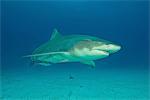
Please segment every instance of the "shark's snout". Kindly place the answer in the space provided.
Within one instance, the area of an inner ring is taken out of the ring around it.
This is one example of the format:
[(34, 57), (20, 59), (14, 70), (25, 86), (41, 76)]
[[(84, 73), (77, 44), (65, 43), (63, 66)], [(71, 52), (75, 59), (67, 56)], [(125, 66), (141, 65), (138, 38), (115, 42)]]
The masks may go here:
[(100, 44), (101, 43), (97, 44), (99, 45), (93, 46), (93, 50), (96, 50), (94, 49), (104, 51), (110, 54), (114, 53), (120, 50), (121, 48), (121, 46), (115, 44), (109, 43), (111, 44), (106, 43), (102, 43)]
[(114, 53), (120, 50), (121, 48), (121, 46), (113, 44), (109, 44), (108, 52), (110, 53)]

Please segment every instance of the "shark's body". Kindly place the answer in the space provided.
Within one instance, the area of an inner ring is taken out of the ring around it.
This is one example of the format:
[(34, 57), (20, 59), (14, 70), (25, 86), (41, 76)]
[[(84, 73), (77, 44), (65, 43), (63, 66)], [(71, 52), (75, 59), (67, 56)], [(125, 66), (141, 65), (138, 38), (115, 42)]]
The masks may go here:
[(95, 64), (93, 60), (95, 60), (107, 57), (108, 56), (112, 53), (117, 52), (121, 47), (117, 45), (116, 45), (111, 42), (95, 37), (84, 35), (75, 35), (63, 36), (55, 29), (53, 32), (51, 37), (49, 41), (39, 47), (30, 55), (24, 56), (27, 57), (31, 57), (32, 62), (34, 62), (43, 65), (48, 65), (54, 63), (73, 62), (79, 62), (90, 65), (95, 68)]

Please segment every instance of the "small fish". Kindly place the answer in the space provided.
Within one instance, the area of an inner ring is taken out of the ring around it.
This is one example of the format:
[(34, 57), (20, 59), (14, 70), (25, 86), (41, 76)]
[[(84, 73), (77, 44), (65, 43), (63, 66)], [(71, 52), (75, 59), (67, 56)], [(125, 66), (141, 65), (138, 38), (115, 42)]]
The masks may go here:
[(69, 76), (70, 81), (71, 80), (75, 78), (73, 76)]

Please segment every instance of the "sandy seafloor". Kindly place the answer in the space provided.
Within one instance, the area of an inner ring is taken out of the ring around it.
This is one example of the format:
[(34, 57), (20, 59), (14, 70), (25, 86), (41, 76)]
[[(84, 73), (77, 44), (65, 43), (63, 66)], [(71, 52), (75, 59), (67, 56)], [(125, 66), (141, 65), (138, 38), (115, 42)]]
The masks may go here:
[[(148, 100), (148, 71), (144, 70), (136, 69), (126, 69), (124, 68), (120, 69), (108, 68), (109, 66), (106, 68), (97, 68), (93, 69), (89, 68), (86, 65), (71, 63), (67, 64), (61, 64), (55, 65), (48, 67), (38, 66), (34, 66), (32, 67), (27, 65), (28, 68), (16, 70), (8, 71), (9, 72), (3, 74), (2, 81), (3, 86), (2, 89), (3, 93), (2, 100)], [(79, 66), (76, 68), (71, 68), (71, 66), (76, 66), (74, 65)], [(64, 71), (63, 67), (66, 65), (67, 66)], [(68, 78), (72, 75), (73, 79)], [(101, 66), (96, 66), (99, 67)]]

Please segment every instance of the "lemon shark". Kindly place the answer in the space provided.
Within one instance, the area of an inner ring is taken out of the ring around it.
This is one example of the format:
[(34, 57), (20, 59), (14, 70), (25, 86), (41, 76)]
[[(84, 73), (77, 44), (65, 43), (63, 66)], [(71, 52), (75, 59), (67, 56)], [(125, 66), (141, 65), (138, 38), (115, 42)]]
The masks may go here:
[(35, 49), (31, 55), (23, 56), (26, 57), (30, 57), (32, 62), (47, 66), (54, 63), (74, 62), (78, 62), (89, 65), (92, 67), (96, 67), (95, 66), (94, 60), (101, 59), (109, 56), (109, 55), (114, 53), (120, 50), (121, 48), (121, 46), (115, 44), (109, 41), (95, 37), (86, 35), (72, 35), (64, 36), (60, 34), (57, 30), (58, 29), (54, 29), (53, 33), (52, 33), (51, 37), (47, 42)]

